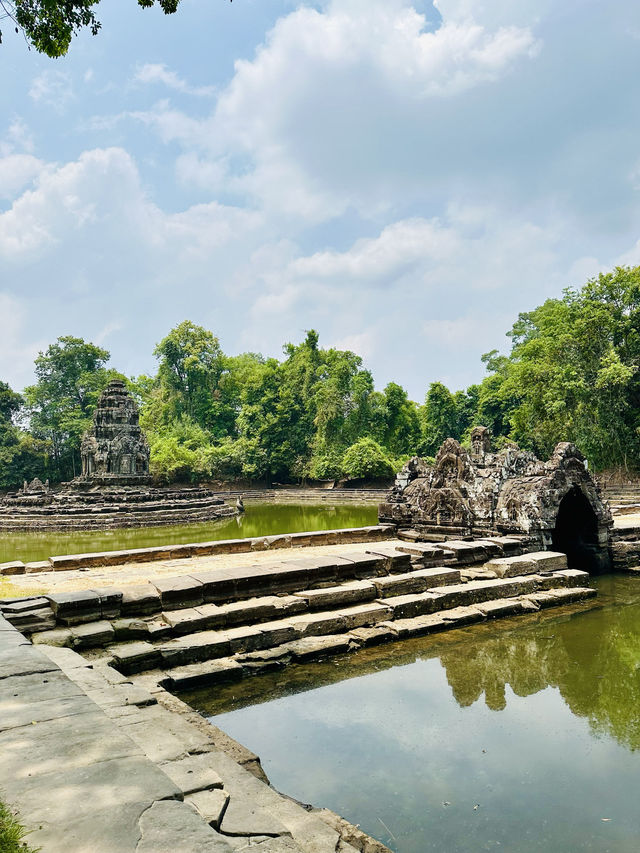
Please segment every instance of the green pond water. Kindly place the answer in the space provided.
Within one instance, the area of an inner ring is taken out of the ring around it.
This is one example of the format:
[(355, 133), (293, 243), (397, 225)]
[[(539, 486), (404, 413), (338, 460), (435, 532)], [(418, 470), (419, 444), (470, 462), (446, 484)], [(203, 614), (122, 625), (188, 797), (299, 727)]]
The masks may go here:
[(54, 555), (95, 552), (143, 547), (270, 535), (282, 533), (345, 528), (377, 524), (377, 506), (369, 504), (346, 505), (284, 504), (255, 502), (247, 504), (245, 514), (216, 522), (103, 531), (25, 532), (0, 533), (0, 563), (18, 559), (24, 562), (46, 559)]
[(239, 741), (258, 753), (273, 786), (303, 801), (331, 808), (400, 853), (476, 853), (480, 851), (567, 853), (638, 853), (640, 846), (640, 578), (609, 576), (597, 579), (598, 598), (582, 605), (460, 629), (442, 635), (365, 650), (326, 662), (294, 667), (182, 697)]

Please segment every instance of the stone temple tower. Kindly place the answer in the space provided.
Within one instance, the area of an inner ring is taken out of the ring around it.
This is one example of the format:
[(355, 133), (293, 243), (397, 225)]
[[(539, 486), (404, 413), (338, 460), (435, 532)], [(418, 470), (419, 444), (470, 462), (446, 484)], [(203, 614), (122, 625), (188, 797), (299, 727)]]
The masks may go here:
[(83, 437), (81, 446), (82, 466), (81, 481), (105, 485), (136, 485), (149, 482), (149, 446), (139, 424), (139, 415), (137, 405), (127, 390), (124, 381), (112, 380), (101, 394), (93, 419), (93, 426)]

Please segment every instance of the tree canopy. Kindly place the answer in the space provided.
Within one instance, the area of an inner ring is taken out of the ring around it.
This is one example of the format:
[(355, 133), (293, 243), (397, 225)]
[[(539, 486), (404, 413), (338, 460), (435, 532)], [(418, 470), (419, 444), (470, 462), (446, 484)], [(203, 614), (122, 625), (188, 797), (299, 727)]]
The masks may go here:
[[(5, 13), (1, 16), (12, 21), (16, 32), (22, 32), (27, 42), (38, 51), (52, 58), (60, 57), (67, 53), (73, 37), (86, 28), (95, 36), (102, 27), (93, 10), (101, 0), (0, 0), (0, 8)], [(157, 0), (157, 4), (165, 14), (171, 14), (177, 11), (180, 0)], [(156, 0), (137, 0), (139, 7), (150, 8), (156, 4)], [(3, 35), (0, 31), (0, 43)]]
[[(453, 392), (441, 382), (431, 382), (422, 405), (415, 404), (401, 385), (391, 381), (382, 391), (375, 389), (373, 377), (354, 351), (321, 348), (318, 333), (311, 329), (300, 343), (286, 343), (281, 360), (254, 353), (227, 356), (214, 333), (187, 320), (178, 324), (156, 345), (157, 372), (127, 381), (141, 408), (141, 422), (151, 445), (151, 471), (164, 481), (240, 478), (285, 482), (293, 480), (390, 477), (413, 453), (432, 457), (447, 436), (467, 442), (473, 425), (488, 425), (498, 446), (513, 441), (546, 459), (557, 442), (571, 440), (583, 450), (595, 470), (618, 466), (640, 470), (640, 268), (620, 267), (519, 316), (510, 333), (512, 344), (508, 355), (493, 351), (482, 357), (488, 372), (481, 383)], [(111, 377), (125, 378), (108, 366), (109, 352), (81, 338), (61, 337), (35, 359), (36, 382), (19, 394), (0, 381), (0, 488), (15, 485), (36, 475), (56, 481), (68, 479), (78, 472), (80, 437), (89, 425), (99, 394)]]

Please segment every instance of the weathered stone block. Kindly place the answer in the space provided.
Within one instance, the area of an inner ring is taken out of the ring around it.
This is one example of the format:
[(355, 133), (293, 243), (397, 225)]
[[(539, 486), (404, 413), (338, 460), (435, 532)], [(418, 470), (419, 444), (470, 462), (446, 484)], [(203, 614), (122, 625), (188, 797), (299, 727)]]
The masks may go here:
[(35, 645), (43, 645), (59, 647), (64, 647), (71, 646), (72, 642), (72, 634), (70, 628), (57, 628), (33, 633), (31, 637), (31, 642)]
[(345, 583), (339, 586), (305, 590), (295, 593), (295, 597), (302, 599), (308, 606), (310, 610), (326, 609), (347, 604), (373, 600), (377, 594), (377, 586), (370, 581), (360, 580)]
[(202, 585), (203, 598), (205, 602), (223, 602), (235, 599), (235, 573), (231, 573), (226, 570), (218, 570), (191, 574), (191, 577)]
[(165, 578), (155, 578), (152, 583), (159, 593), (163, 610), (178, 608), (194, 607), (203, 603), (203, 585), (196, 578), (189, 576), (180, 576)]
[(440, 595), (432, 591), (419, 594), (415, 594), (395, 596), (390, 598), (380, 599), (380, 602), (393, 610), (394, 620), (411, 618), (422, 615), (434, 613), (442, 607), (442, 600)]
[(92, 590), (86, 590), (70, 593), (55, 593), (46, 595), (57, 621), (64, 625), (73, 625), (96, 620), (101, 617), (100, 596)]
[(149, 583), (138, 585), (133, 585), (124, 587), (122, 593), (121, 610), (122, 616), (135, 616), (150, 615), (158, 612), (162, 609), (160, 594), (156, 588)]
[(208, 753), (194, 755), (190, 755), (183, 758), (161, 763), (160, 767), (185, 795), (192, 794), (199, 791), (207, 791), (215, 788), (220, 789), (224, 786), (219, 775), (211, 766), (211, 760)]
[(116, 618), (120, 615), (123, 592), (111, 587), (103, 587), (101, 588), (94, 588), (94, 592), (99, 596), (102, 619), (109, 619)]
[(228, 656), (230, 651), (230, 640), (225, 632), (206, 631), (162, 643), (157, 649), (164, 667), (178, 666)]
[(39, 561), (29, 562), (25, 564), (25, 573), (36, 573), (47, 572), (52, 571), (52, 566), (49, 560), (45, 560), (43, 561)]
[(338, 636), (314, 636), (304, 637), (289, 644), (288, 647), (294, 658), (300, 660), (306, 660), (328, 656), (344, 652), (349, 651), (351, 647), (351, 642), (348, 635), (342, 635)]
[(531, 559), (529, 555), (525, 555), (493, 559), (485, 563), (484, 569), (492, 572), (497, 576), (502, 578), (507, 577), (513, 577), (534, 574), (540, 571), (539, 566), (537, 561)]
[(199, 791), (188, 796), (185, 801), (192, 805), (204, 820), (208, 823), (215, 829), (219, 829), (221, 820), (227, 806), (229, 799), (229, 795), (226, 791), (219, 789)]
[(217, 683), (240, 679), (243, 674), (243, 669), (240, 663), (231, 658), (221, 658), (214, 660), (174, 667), (168, 672), (167, 687), (173, 691), (186, 690)]
[(541, 551), (526, 554), (527, 558), (534, 561), (537, 565), (537, 571), (542, 572), (560, 571), (567, 568), (567, 557), (564, 553), (549, 551)]
[(398, 635), (396, 631), (392, 630), (388, 623), (384, 623), (368, 627), (357, 628), (349, 632), (349, 637), (359, 646), (367, 647), (393, 641)]
[(71, 645), (75, 648), (92, 648), (100, 646), (105, 646), (115, 641), (115, 633), (114, 629), (108, 621), (98, 621), (96, 622), (75, 626), (71, 629), (72, 637), (72, 641)]
[(23, 611), (19, 613), (8, 615), (8, 619), (17, 630), (28, 634), (47, 630), (55, 628), (56, 624), (56, 619), (50, 607), (46, 606)]
[(20, 561), (11, 561), (0, 564), (0, 575), (10, 575), (21, 574), (25, 573), (25, 564)]
[(488, 618), (499, 618), (505, 616), (515, 615), (524, 611), (523, 601), (516, 599), (500, 599), (484, 602), (476, 605), (476, 608)]
[(141, 641), (122, 644), (110, 647), (109, 651), (112, 655), (116, 668), (125, 674), (131, 674), (145, 671), (151, 669), (160, 664), (161, 658), (160, 650), (149, 643)]

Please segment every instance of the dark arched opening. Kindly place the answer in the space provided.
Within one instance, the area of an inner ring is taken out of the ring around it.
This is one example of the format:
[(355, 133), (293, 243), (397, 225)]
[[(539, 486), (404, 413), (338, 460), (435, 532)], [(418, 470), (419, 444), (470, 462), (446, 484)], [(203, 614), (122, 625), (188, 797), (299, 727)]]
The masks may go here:
[(574, 486), (561, 501), (556, 519), (556, 525), (552, 535), (553, 549), (567, 554), (569, 568), (586, 571), (592, 574), (598, 574), (609, 570), (607, 552), (600, 547), (598, 536), (598, 523), (596, 515), (590, 503), (578, 486)]

